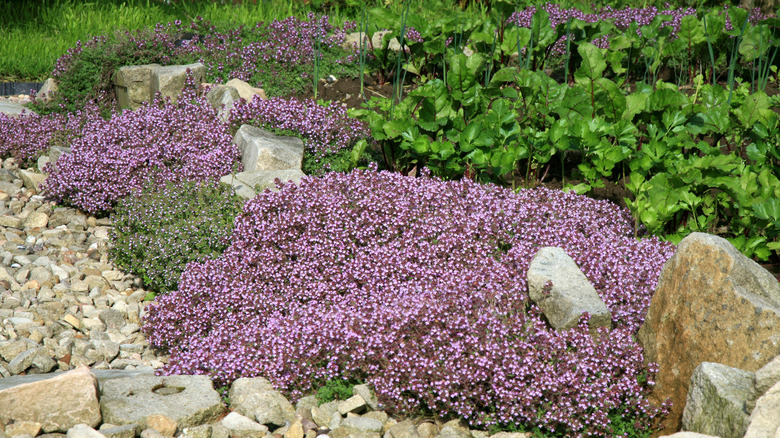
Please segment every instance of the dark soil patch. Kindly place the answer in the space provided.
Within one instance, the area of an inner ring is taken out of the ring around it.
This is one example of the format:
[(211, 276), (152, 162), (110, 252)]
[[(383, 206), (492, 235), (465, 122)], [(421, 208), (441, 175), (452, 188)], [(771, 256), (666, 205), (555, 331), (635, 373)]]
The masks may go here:
[[(393, 91), (393, 87), (392, 83), (378, 84), (373, 77), (365, 77), (363, 90), (365, 97), (361, 96), (360, 78), (338, 78), (334, 81), (329, 81), (326, 79), (321, 79), (318, 86), (317, 99), (340, 102), (350, 109), (362, 108), (364, 103), (372, 97), (390, 97)], [(296, 98), (314, 99), (314, 94), (311, 89), (303, 94), (295, 96)]]

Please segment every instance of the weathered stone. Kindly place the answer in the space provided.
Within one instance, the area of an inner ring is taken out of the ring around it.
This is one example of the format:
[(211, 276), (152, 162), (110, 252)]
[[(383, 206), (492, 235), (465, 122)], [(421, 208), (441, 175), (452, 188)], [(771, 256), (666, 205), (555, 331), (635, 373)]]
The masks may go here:
[(41, 430), (42, 424), (36, 421), (16, 421), (16, 422), (9, 424), (5, 426), (5, 435), (9, 437), (15, 437), (21, 435), (26, 435), (37, 436)]
[(718, 437), (714, 437), (710, 435), (707, 435), (694, 432), (683, 431), (679, 432), (669, 435), (665, 435), (659, 438), (720, 438)]
[(542, 310), (550, 323), (556, 330), (565, 330), (576, 326), (584, 312), (588, 312), (590, 316), (589, 327), (609, 327), (611, 323), (611, 314), (597, 293), (595, 289), (568, 254), (562, 248), (552, 247), (544, 247), (537, 252), (530, 263), (527, 273), (529, 296)]
[(135, 438), (141, 431), (141, 425), (135, 423), (131, 424), (118, 426), (111, 425), (110, 427), (105, 427), (101, 426), (99, 432), (103, 434), (106, 438)]
[(417, 428), (418, 433), (420, 436), (420, 438), (432, 438), (439, 434), (439, 427), (433, 423), (425, 422), (418, 425)]
[(759, 397), (764, 394), (773, 386), (780, 381), (780, 355), (779, 355), (755, 372), (756, 384), (755, 386), (756, 396)]
[(46, 174), (29, 171), (30, 170), (19, 169), (18, 173), (23, 182), (25, 188), (32, 189), (37, 193), (39, 191), (40, 187), (45, 181), (47, 177)]
[(284, 438), (304, 438), (304, 432), (302, 423), (299, 421), (295, 421), (284, 435)]
[(383, 424), (387, 422), (389, 418), (388, 414), (386, 412), (382, 411), (371, 411), (363, 414), (362, 417), (375, 419), (383, 423)]
[(0, 113), (5, 114), (11, 116), (19, 116), (23, 115), (36, 114), (34, 111), (22, 105), (16, 103), (5, 101), (0, 101)]
[(773, 386), (766, 393), (759, 398), (753, 411), (751, 414), (749, 424), (746, 432), (744, 438), (776, 438), (780, 433), (780, 381)]
[(43, 102), (48, 102), (52, 100), (58, 91), (58, 86), (56, 82), (53, 78), (47, 78), (41, 88), (38, 92), (36, 96), (36, 100), (40, 100)]
[(411, 421), (407, 420), (396, 424), (389, 428), (383, 438), (420, 438), (417, 428)]
[(259, 438), (264, 436), (268, 431), (268, 427), (260, 424), (247, 417), (236, 412), (232, 412), (219, 422), (220, 424), (229, 430), (231, 434), (249, 438)]
[(754, 373), (715, 363), (703, 362), (694, 370), (682, 418), (682, 426), (683, 430), (718, 436), (722, 438), (742, 438), (745, 433), (749, 419), (748, 415), (745, 411), (745, 403), (753, 396), (755, 379)]
[(230, 111), (234, 104), (234, 102), (240, 99), (238, 91), (234, 87), (223, 85), (219, 85), (210, 89), (206, 96), (209, 103), (213, 108), (218, 110), (218, 116), (223, 122), (227, 122), (229, 117)]
[(205, 72), (205, 66), (200, 63), (193, 63), (195, 64), (166, 66), (157, 68), (152, 71), (151, 86), (152, 96), (159, 92), (162, 97), (167, 97), (174, 101), (178, 98), (184, 88), (187, 77), (187, 71), (189, 70), (195, 82), (196, 87), (202, 82)]
[(701, 233), (693, 233), (681, 241), (674, 255), (664, 266), (645, 321), (638, 333), (638, 340), (644, 348), (645, 361), (657, 363), (659, 367), (650, 401), (658, 405), (669, 397), (672, 403), (671, 413), (663, 425), (666, 430), (678, 430), (692, 374), (695, 368), (703, 362), (712, 362), (754, 372), (780, 354), (780, 338), (777, 327), (780, 327), (780, 288), (776, 279), (756, 263), (743, 255), (725, 239)]
[(241, 152), (243, 168), (245, 172), (252, 172), (256, 170), (274, 170), (301, 169), (304, 146), (302, 140), (296, 137), (281, 136), (273, 134), (251, 125), (242, 125), (237, 132), (233, 140)]
[(438, 437), (441, 438), (471, 438), (471, 434), (467, 424), (462, 420), (453, 420), (444, 424), (439, 432)]
[(355, 413), (360, 413), (365, 411), (367, 405), (365, 401), (360, 395), (354, 395), (348, 399), (344, 401), (339, 402), (338, 407), (339, 411), (341, 415), (345, 415), (350, 412)]
[(97, 395), (97, 381), (95, 377), (85, 366), (72, 371), (45, 380), (20, 385), (0, 391), (0, 406), (5, 407), (0, 412), (0, 423), (7, 423), (11, 421), (41, 421), (43, 432), (65, 432), (77, 424), (83, 423), (93, 427), (98, 425), (101, 420), (100, 407)]
[(329, 438), (381, 438), (381, 434), (377, 432), (366, 432), (346, 427), (339, 427), (332, 430), (328, 433)]
[(220, 182), (233, 186), (239, 196), (248, 199), (254, 198), (257, 194), (267, 188), (275, 191), (275, 180), (278, 179), (282, 182), (297, 182), (306, 175), (299, 169), (285, 169), (287, 170), (243, 172), (240, 172), (234, 175), (228, 175), (221, 177)]
[(365, 417), (361, 417), (347, 417), (341, 422), (341, 426), (351, 428), (363, 432), (375, 432), (379, 433), (383, 431), (383, 424), (381, 421), (374, 419)]
[(267, 379), (258, 377), (254, 378), (241, 378), (232, 383), (229, 393), (229, 397), (231, 401), (231, 407), (234, 411), (252, 419), (260, 424), (282, 426), (287, 421), (293, 422), (295, 418), (295, 409), (289, 401), (271, 385)]
[(31, 348), (22, 353), (17, 356), (9, 363), (7, 367), (11, 374), (17, 375), (21, 373), (31, 366), (33, 361), (35, 357), (38, 353), (38, 349), (34, 348)]
[(239, 79), (235, 78), (228, 81), (225, 85), (236, 89), (240, 97), (248, 102), (252, 100), (256, 95), (262, 100), (268, 100), (265, 92), (262, 88), (253, 87), (249, 84)]
[(32, 212), (24, 221), (23, 225), (26, 229), (41, 228), (45, 228), (48, 222), (49, 217), (45, 213), (39, 212)]
[(177, 431), (178, 425), (176, 421), (165, 415), (156, 414), (154, 415), (150, 415), (146, 417), (144, 427), (155, 430), (165, 437), (173, 437)]
[(368, 385), (363, 384), (353, 386), (353, 394), (361, 396), (366, 403), (371, 409), (375, 410), (379, 409), (379, 404), (376, 396), (374, 392), (370, 389)]
[(115, 88), (117, 100), (120, 107), (134, 109), (140, 108), (143, 102), (151, 101), (153, 95), (151, 84), (153, 71), (161, 66), (157, 64), (151, 64), (149, 65), (126, 66), (120, 68), (117, 73), (115, 79)]
[(164, 415), (177, 422), (179, 428), (190, 427), (213, 421), (224, 411), (219, 394), (214, 389), (211, 380), (205, 375), (184, 375), (162, 376), (141, 375), (133, 378), (124, 378), (108, 380), (102, 386), (101, 409), (104, 421), (116, 425), (136, 423), (148, 426), (147, 417), (154, 415)]
[(93, 428), (85, 424), (78, 424), (68, 430), (67, 433), (66, 438), (105, 438), (105, 435), (104, 435)]

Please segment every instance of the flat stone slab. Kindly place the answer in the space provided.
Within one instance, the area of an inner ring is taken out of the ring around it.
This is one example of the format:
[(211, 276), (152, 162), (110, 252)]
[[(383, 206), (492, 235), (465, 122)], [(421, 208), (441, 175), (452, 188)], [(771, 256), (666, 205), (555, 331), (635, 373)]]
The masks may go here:
[(0, 101), (0, 113), (2, 113), (14, 116), (18, 115), (22, 115), (23, 111), (29, 114), (36, 114), (35, 112), (28, 108), (22, 105), (16, 103), (4, 101)]
[[(106, 370), (90, 369), (90, 371), (97, 379), (100, 386), (107, 380), (122, 378), (130, 378), (142, 375), (153, 375), (154, 371), (152, 367), (140, 367), (134, 370)], [(57, 372), (41, 374), (21, 375), (0, 379), (0, 391), (6, 389), (14, 387), (23, 384), (36, 382), (63, 375), (64, 371), (57, 371)]]
[(191, 376), (187, 375), (161, 376), (141, 375), (136, 377), (106, 380), (102, 386), (101, 409), (104, 424), (123, 425), (135, 423), (146, 425), (148, 417), (155, 415), (164, 415), (177, 422), (179, 430), (207, 423), (215, 422), (224, 410), (221, 399), (208, 376), (200, 375)]

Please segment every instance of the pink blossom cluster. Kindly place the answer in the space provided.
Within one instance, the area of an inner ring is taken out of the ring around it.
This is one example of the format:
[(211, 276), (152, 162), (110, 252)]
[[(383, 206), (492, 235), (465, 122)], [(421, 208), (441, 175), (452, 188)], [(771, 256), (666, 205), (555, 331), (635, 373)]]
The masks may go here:
[(71, 152), (60, 157), (54, 168), (50, 164), (44, 170), (50, 174), (45, 183), (45, 189), (52, 198), (72, 204), (90, 213), (109, 212), (118, 200), (150, 183), (162, 184), (166, 182), (193, 181), (216, 179), (240, 167), (240, 154), (227, 129), (204, 97), (196, 98), (193, 90), (186, 90), (175, 104), (158, 100), (137, 110), (114, 113), (107, 121), (95, 112), (86, 114), (77, 136), (72, 137), (70, 145)]
[[(387, 411), (411, 414), (425, 411), (464, 418), (474, 426), (522, 425), (560, 432), (567, 436), (610, 435), (610, 414), (631, 415), (643, 429), (665, 414), (667, 408), (652, 406), (647, 399), (656, 369), (643, 365), (642, 350), (633, 337), (646, 313), (660, 270), (675, 248), (654, 238), (634, 239), (630, 214), (611, 203), (542, 188), (514, 191), (464, 180), (446, 182), (427, 176), (413, 178), (394, 173), (357, 170), (347, 174), (331, 173), (321, 178), (306, 177), (297, 184), (283, 184), (277, 192), (265, 191), (249, 202), (237, 218), (231, 244), (218, 259), (188, 264), (177, 289), (151, 305), (143, 330), (152, 345), (171, 351), (171, 361), (163, 373), (209, 374), (221, 385), (243, 376), (263, 376), (294, 399), (333, 378), (345, 378), (370, 383)], [(543, 246), (561, 246), (577, 263), (613, 314), (613, 330), (600, 329), (598, 341), (589, 335), (586, 315), (575, 329), (559, 332), (549, 327), (539, 309), (529, 300), (526, 275), (532, 256)]]

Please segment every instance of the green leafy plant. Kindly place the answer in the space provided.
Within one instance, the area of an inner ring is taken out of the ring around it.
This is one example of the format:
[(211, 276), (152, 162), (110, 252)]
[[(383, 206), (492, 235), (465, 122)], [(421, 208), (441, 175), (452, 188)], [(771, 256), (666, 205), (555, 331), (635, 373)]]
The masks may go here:
[(320, 404), (336, 400), (345, 400), (353, 396), (353, 389), (354, 383), (344, 379), (336, 378), (325, 382), (317, 391), (315, 395)]
[(179, 185), (168, 184), (163, 187), (149, 186), (135, 196), (130, 196), (119, 202), (112, 216), (115, 227), (110, 254), (119, 267), (142, 278), (146, 288), (157, 293), (164, 293), (177, 288), (180, 275), (188, 263), (219, 255), (227, 246), (235, 216), (241, 212), (243, 200), (234, 193), (232, 187), (223, 184), (186, 182)]

